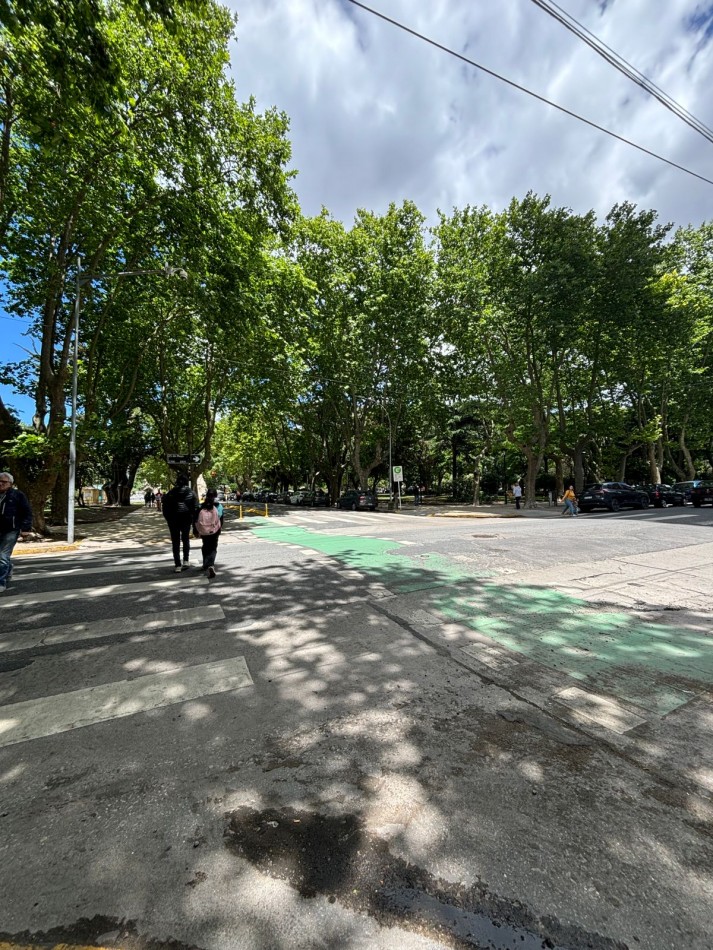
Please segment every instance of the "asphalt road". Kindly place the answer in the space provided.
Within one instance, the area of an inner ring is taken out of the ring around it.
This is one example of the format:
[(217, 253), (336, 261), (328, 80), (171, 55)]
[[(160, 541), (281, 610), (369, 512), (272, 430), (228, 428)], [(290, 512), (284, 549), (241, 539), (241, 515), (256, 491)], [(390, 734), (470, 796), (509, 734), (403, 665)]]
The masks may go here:
[(427, 508), (397, 513), (278, 509), (270, 519), (229, 520), (218, 553), (218, 578), (209, 582), (196, 569), (174, 576), (167, 544), (125, 545), (62, 557), (19, 559), (15, 583), (0, 603), (0, 938), (15, 944), (66, 942), (91, 945), (277, 948), (593, 947), (710, 948), (713, 890), (711, 734), (713, 677), (713, 510), (688, 508), (562, 518), (482, 519), (431, 517)]

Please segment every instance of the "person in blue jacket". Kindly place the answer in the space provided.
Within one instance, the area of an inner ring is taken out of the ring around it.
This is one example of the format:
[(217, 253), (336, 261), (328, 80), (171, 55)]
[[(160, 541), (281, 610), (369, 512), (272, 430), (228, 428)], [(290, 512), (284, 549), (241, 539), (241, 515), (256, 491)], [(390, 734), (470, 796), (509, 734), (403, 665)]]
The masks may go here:
[(27, 497), (20, 491), (13, 488), (14, 478), (10, 472), (0, 472), (0, 594), (6, 590), (11, 578), (13, 569), (11, 555), (20, 534), (24, 536), (31, 534), (32, 520), (32, 511)]

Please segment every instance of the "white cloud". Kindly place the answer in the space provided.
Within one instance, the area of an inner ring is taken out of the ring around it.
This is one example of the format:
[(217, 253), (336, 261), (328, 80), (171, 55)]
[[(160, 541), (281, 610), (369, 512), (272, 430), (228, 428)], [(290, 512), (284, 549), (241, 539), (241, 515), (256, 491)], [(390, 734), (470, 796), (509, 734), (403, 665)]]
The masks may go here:
[[(290, 116), (297, 190), (305, 213), (316, 214), (322, 205), (348, 223), (359, 206), (383, 212), (390, 201), (412, 198), (433, 222), (437, 208), (484, 203), (499, 209), (531, 189), (580, 212), (593, 208), (603, 216), (615, 202), (626, 200), (657, 209), (662, 219), (684, 224), (713, 218), (713, 188), (626, 146), (534, 100), (343, 0), (228, 0), (239, 16), (232, 66), (240, 99), (254, 94), (260, 107), (275, 105)], [(616, 71), (529, 0), (465, 3), (447, 0), (372, 0), (373, 7), (571, 110), (685, 166), (713, 179), (713, 146)], [(562, 7), (707, 124), (713, 126), (713, 31), (706, 16), (713, 11), (710, 1), (678, 0), (654, 5), (648, 0), (593, 3), (589, 0), (559, 0)]]

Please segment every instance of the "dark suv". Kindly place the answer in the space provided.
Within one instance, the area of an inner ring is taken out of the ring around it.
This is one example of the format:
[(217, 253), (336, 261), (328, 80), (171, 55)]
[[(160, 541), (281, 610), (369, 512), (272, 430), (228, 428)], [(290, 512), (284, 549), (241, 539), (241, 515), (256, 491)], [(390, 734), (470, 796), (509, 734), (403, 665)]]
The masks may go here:
[(713, 504), (713, 480), (699, 482), (699, 484), (692, 488), (690, 494), (690, 500), (695, 507), (701, 507), (702, 504), (707, 503)]
[(624, 483), (618, 482), (595, 483), (586, 487), (580, 496), (578, 502), (579, 507), (582, 512), (589, 512), (596, 508), (606, 508), (614, 512), (618, 511), (623, 507), (648, 508), (650, 503), (649, 496), (646, 492)]
[(701, 484), (701, 480), (690, 480), (676, 483), (671, 487), (676, 491), (683, 491), (685, 498), (685, 504), (691, 501), (691, 489)]
[(344, 508), (354, 511), (358, 509), (367, 509), (375, 511), (378, 506), (378, 501), (376, 496), (372, 493), (368, 491), (354, 490), (348, 490), (337, 500), (337, 508)]
[(678, 491), (674, 487), (664, 484), (650, 484), (646, 485), (637, 486), (637, 489), (648, 494), (651, 503), (656, 507), (664, 508), (668, 505), (677, 506), (685, 506), (685, 495), (684, 491)]

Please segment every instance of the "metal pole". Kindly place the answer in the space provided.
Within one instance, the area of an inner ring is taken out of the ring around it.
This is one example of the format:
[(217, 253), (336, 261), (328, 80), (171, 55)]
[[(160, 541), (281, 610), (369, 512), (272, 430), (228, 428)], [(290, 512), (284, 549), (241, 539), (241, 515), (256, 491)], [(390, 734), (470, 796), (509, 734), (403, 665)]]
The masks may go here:
[(76, 474), (76, 436), (77, 414), (78, 366), (78, 353), (79, 323), (81, 303), (81, 257), (78, 255), (73, 330), (73, 359), (72, 382), (71, 421), (69, 452), (69, 473), (68, 496), (67, 531), (67, 540), (70, 544), (74, 542), (75, 514), (74, 507), (74, 501)]
[(393, 511), (394, 510), (393, 499), (393, 488), (392, 465), (392, 431), (390, 415), (387, 409), (382, 406), (382, 407), (386, 413), (389, 427), (389, 496), (390, 500), (389, 505), (389, 509)]

